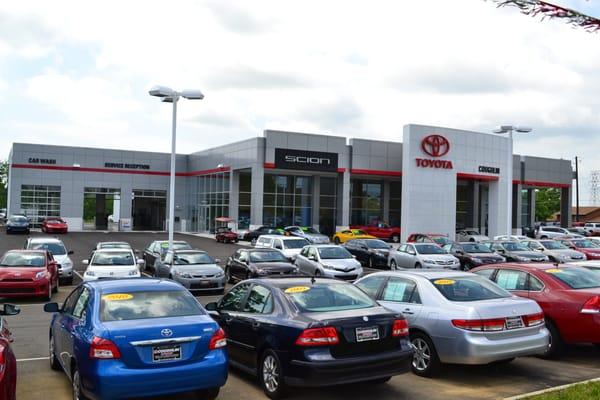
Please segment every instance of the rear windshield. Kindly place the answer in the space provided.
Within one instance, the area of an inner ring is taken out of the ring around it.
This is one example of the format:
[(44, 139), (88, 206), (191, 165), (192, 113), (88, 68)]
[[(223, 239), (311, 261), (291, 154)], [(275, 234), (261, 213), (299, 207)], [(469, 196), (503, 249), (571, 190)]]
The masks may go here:
[(580, 289), (600, 287), (600, 274), (596, 273), (584, 268), (572, 268), (553, 268), (545, 270), (545, 272), (561, 281), (571, 288), (574, 289)]
[(9, 218), (10, 221), (15, 222), (27, 222), (27, 218), (22, 216), (13, 216)]
[(368, 240), (364, 240), (364, 242), (368, 248), (377, 249), (384, 249), (388, 250), (390, 247), (388, 244), (380, 240), (374, 239), (366, 239)]
[(103, 243), (98, 247), (101, 249), (119, 248), (128, 249), (132, 247), (129, 244), (125, 243)]
[(561, 243), (556, 241), (541, 241), (543, 242), (539, 242), (547, 249), (552, 250), (564, 249), (568, 249), (568, 247), (567, 247)]
[(250, 261), (254, 263), (269, 262), (288, 262), (287, 258), (279, 251), (255, 251), (250, 253)]
[(63, 255), (67, 253), (65, 248), (63, 244), (61, 243), (31, 243), (28, 248), (28, 249), (37, 250), (47, 250), (54, 255)]
[(426, 255), (431, 254), (447, 254), (447, 252), (435, 244), (424, 244), (420, 245), (415, 245), (415, 249), (416, 248), (418, 253)]
[(345, 248), (341, 247), (324, 247), (318, 248), (319, 254), (321, 259), (347, 259), (352, 258), (352, 254), (348, 252)]
[(465, 252), (470, 253), (492, 253), (492, 252), (485, 244), (477, 243), (465, 243), (461, 244)]
[(0, 261), (0, 267), (44, 267), (45, 265), (45, 255), (38, 253), (28, 253), (6, 252)]
[(512, 295), (508, 292), (487, 279), (477, 276), (468, 276), (466, 277), (436, 278), (430, 280), (442, 295), (451, 301), (458, 301), (462, 302), (494, 299), (511, 297)]
[(300, 249), (309, 244), (308, 240), (302, 239), (295, 239), (291, 240), (289, 239), (287, 240), (283, 240), (283, 244), (284, 248), (289, 249)]
[(125, 292), (101, 295), (100, 316), (101, 321), (111, 321), (145, 319), (186, 316), (195, 315), (203, 315), (204, 312), (193, 296), (186, 291), (180, 290), (176, 291)]
[(596, 248), (600, 247), (600, 246), (591, 241), (586, 239), (581, 239), (583, 240), (572, 240), (571, 242), (578, 248)]
[(346, 283), (317, 283), (313, 284), (299, 285), (283, 288), (285, 294), (301, 312), (323, 312), (349, 310), (376, 307), (377, 305), (370, 297), (353, 285)]
[(177, 265), (205, 264), (213, 264), (215, 263), (213, 259), (206, 253), (181, 253), (176, 255), (174, 262)]
[(128, 251), (126, 252), (95, 252), (95, 253), (92, 259), (91, 264), (97, 266), (116, 266), (131, 265), (135, 264), (132, 252)]
[(521, 243), (517, 242), (502, 242), (502, 246), (508, 251), (530, 251), (530, 249), (525, 245)]

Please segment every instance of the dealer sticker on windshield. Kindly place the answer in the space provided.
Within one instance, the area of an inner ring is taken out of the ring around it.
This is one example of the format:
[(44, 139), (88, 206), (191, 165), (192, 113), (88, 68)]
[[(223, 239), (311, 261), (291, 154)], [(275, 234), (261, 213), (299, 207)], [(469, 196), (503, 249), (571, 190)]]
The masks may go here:
[(548, 269), (546, 270), (545, 271), (545, 272), (553, 274), (556, 273), (564, 272), (563, 271), (562, 269)]
[(292, 287), (285, 289), (285, 293), (289, 294), (300, 293), (305, 292), (310, 290), (310, 287), (302, 286), (294, 286), (296, 287)]
[(108, 301), (118, 301), (129, 300), (133, 299), (133, 295), (129, 294), (122, 293), (118, 293), (116, 294), (109, 294), (102, 296), (102, 299)]
[(435, 280), (434, 283), (436, 285), (452, 285), (456, 283), (456, 281), (455, 280), (447, 279), (437, 279), (439, 280)]

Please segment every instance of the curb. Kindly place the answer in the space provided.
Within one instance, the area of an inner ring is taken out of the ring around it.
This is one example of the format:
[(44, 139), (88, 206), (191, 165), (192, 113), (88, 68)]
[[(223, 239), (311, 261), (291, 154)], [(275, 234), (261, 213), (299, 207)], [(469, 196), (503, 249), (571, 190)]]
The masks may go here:
[(600, 382), (600, 378), (591, 379), (582, 381), (549, 388), (545, 389), (524, 394), (504, 398), (504, 400), (519, 400), (534, 396), (552, 392), (561, 390), (566, 389), (573, 386), (583, 384), (594, 382)]

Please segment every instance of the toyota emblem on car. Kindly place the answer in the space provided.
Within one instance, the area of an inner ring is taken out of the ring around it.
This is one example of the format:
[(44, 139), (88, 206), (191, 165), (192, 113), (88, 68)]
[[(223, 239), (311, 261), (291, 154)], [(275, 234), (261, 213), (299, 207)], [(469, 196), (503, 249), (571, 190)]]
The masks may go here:
[(171, 337), (173, 333), (171, 329), (166, 328), (161, 330), (161, 335), (164, 337)]

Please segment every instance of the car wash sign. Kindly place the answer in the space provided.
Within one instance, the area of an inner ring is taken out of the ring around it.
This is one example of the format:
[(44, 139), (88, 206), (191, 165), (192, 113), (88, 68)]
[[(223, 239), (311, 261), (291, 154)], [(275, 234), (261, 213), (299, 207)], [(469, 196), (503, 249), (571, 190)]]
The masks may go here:
[(452, 161), (441, 159), (444, 156), (450, 151), (450, 143), (444, 136), (438, 135), (428, 135), (421, 142), (421, 151), (428, 157), (416, 158), (416, 163), (417, 167), (424, 168), (447, 169), (453, 169)]
[(275, 148), (275, 168), (298, 170), (332, 172), (337, 172), (338, 164), (338, 153), (331, 153), (312, 151), (289, 149)]

